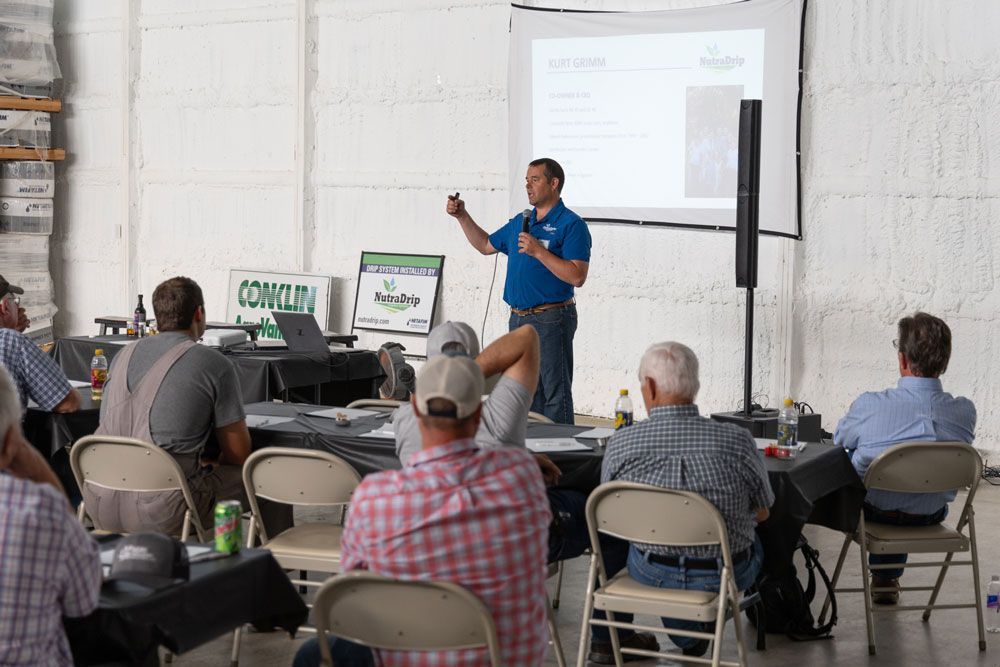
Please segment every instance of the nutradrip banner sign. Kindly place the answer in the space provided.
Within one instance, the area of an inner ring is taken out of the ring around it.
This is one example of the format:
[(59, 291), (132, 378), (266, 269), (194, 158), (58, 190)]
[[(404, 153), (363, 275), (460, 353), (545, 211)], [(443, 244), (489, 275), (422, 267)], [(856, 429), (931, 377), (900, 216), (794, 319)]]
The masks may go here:
[(282, 311), (313, 314), (322, 331), (327, 329), (330, 288), (330, 276), (310, 274), (283, 273), (238, 269), (231, 269), (226, 304), (227, 321), (238, 323), (260, 323), (259, 339), (278, 340), (283, 338), (272, 316), (272, 311)]
[(426, 335), (430, 331), (436, 310), (438, 288), (443, 267), (444, 256), (434, 255), (415, 255), (362, 251), (353, 323), (354, 329), (373, 330)]

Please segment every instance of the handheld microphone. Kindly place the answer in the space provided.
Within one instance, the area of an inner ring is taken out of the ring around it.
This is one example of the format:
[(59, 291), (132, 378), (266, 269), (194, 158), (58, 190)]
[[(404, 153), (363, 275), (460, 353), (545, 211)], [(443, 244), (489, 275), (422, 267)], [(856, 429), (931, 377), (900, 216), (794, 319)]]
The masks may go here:
[(531, 214), (531, 209), (525, 209), (522, 214), (522, 233), (529, 233), (530, 220)]

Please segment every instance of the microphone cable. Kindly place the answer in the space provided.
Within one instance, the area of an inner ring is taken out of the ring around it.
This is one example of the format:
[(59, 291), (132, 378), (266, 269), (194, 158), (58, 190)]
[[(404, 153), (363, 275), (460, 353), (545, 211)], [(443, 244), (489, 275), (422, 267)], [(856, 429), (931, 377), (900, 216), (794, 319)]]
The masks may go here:
[(499, 256), (502, 253), (496, 252), (492, 276), (489, 290), (481, 329), (480, 340), (480, 349), (484, 349), (486, 347), (485, 336), (485, 326), (486, 324), (494, 290), (497, 272)]

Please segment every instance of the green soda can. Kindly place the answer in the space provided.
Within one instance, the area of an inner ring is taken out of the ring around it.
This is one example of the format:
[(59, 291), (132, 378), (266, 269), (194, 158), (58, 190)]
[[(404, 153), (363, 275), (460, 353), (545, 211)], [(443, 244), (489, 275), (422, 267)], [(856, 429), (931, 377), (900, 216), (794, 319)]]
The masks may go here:
[(215, 551), (229, 554), (240, 552), (242, 540), (241, 522), (242, 508), (240, 501), (231, 500), (217, 502), (214, 512), (215, 535)]

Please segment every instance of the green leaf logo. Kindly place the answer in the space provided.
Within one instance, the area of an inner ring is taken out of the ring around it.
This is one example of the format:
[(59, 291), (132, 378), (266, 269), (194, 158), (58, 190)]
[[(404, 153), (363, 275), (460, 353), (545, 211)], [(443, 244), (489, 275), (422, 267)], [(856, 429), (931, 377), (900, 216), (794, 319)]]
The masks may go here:
[(394, 278), (390, 280), (383, 279), (383, 284), (386, 291), (391, 293), (395, 290), (397, 286), (395, 282)]

